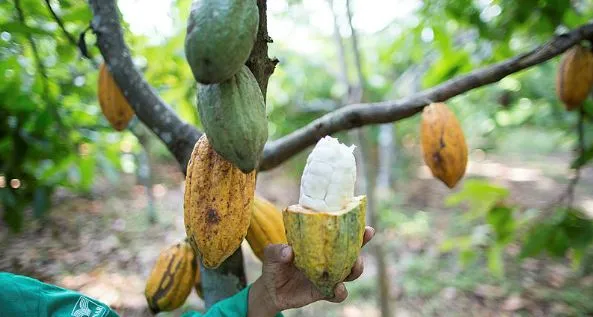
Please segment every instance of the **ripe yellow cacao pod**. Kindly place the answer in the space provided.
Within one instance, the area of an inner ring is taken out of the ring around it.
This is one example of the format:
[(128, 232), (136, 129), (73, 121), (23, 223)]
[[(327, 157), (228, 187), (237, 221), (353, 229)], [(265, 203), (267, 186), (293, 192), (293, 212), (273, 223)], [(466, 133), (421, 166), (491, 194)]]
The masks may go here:
[(134, 115), (134, 111), (125, 98), (112, 76), (107, 69), (107, 67), (104, 63), (100, 65), (98, 85), (98, 97), (100, 106), (103, 114), (115, 130), (120, 131), (125, 129)]
[(155, 314), (162, 311), (170, 311), (179, 307), (185, 302), (191, 291), (198, 271), (197, 264), (197, 260), (194, 251), (188, 242), (183, 241), (164, 250), (160, 253), (154, 266), (148, 278), (145, 289), (145, 296), (151, 311)]
[(281, 211), (279, 210), (270, 202), (261, 197), (255, 196), (253, 213), (247, 234), (246, 239), (254, 253), (262, 262), (264, 258), (264, 250), (267, 245), (272, 244), (285, 244), (287, 241)]
[(564, 104), (568, 111), (578, 109), (587, 97), (593, 87), (593, 54), (590, 49), (586, 48), (578, 44), (565, 52), (560, 62), (556, 80), (556, 90), (559, 98)]
[(188, 164), (185, 183), (184, 204), (184, 222), (187, 235), (191, 244), (198, 253), (203, 265), (208, 268), (216, 268), (235, 251), (239, 248), (247, 233), (252, 213), (256, 175), (255, 171), (245, 174), (238, 168), (218, 154), (209, 143), (204, 133), (194, 147)]
[(295, 266), (304, 273), (311, 282), (326, 296), (332, 296), (336, 285), (348, 276), (359, 254), (362, 245), (365, 226), (366, 196), (353, 197), (356, 169), (355, 159), (353, 153), (354, 147), (347, 147), (331, 137), (325, 137), (319, 141), (309, 156), (302, 176), (299, 203), (288, 207), (282, 214), (288, 243), (293, 249)]
[(421, 136), (423, 155), (424, 160), (434, 176), (446, 184), (449, 188), (453, 188), (464, 175), (468, 159), (468, 150), (463, 131), (454, 113), (450, 111), (444, 103), (432, 103), (424, 108), (422, 115), (421, 130)]

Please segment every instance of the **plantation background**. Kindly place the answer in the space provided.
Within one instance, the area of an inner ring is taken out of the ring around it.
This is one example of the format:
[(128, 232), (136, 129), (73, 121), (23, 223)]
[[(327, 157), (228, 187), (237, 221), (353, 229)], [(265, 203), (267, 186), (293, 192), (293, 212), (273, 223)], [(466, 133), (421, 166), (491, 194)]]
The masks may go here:
[[(379, 271), (372, 245), (383, 245), (392, 316), (560, 316), (593, 314), (593, 248), (593, 167), (593, 100), (584, 103), (583, 150), (579, 154), (578, 112), (566, 112), (554, 92), (559, 57), (544, 63), (446, 101), (461, 122), (470, 150), (470, 161), (464, 181), (451, 190), (431, 176), (421, 157), (418, 116), (387, 125), (365, 127), (367, 145), (364, 155), (379, 183), (388, 174), (388, 185), (377, 187), (378, 235), (364, 251), (365, 272), (360, 279), (347, 285), (351, 295), (344, 304), (316, 303), (305, 308), (286, 312), (287, 316), (379, 316)], [(160, 250), (183, 238), (183, 173), (167, 149), (136, 118), (124, 133), (115, 132), (102, 115), (97, 100), (97, 67), (102, 61), (91, 30), (84, 38), (92, 60), (80, 58), (79, 34), (87, 28), (93, 16), (86, 1), (0, 1), (0, 270), (26, 275), (82, 292), (108, 303), (124, 316), (149, 316), (144, 297), (144, 282)], [(592, 21), (593, 1), (428, 0), (418, 1), (357, 0), (351, 3), (363, 75), (363, 101), (370, 102), (401, 98), (470, 71), (531, 50), (556, 35)], [(346, 1), (280, 0), (268, 2), (268, 31), (273, 40), (269, 54), (281, 60), (269, 82), (267, 100), (270, 140), (278, 139), (342, 105), (350, 83), (358, 81)], [(137, 66), (157, 92), (183, 119), (201, 128), (195, 104), (195, 84), (182, 50), (190, 1), (120, 1), (125, 36)], [(283, 208), (298, 201), (300, 177), (309, 148), (275, 169), (258, 174), (257, 193)], [(249, 282), (257, 279), (261, 265), (245, 243), (243, 247)], [(194, 293), (180, 310), (161, 316), (177, 316), (189, 309), (204, 310), (204, 304)], [(72, 38), (67, 37), (47, 6), (51, 6)], [(339, 140), (355, 143), (352, 133), (337, 133)], [(568, 189), (579, 165), (579, 178), (572, 194)], [(339, 57), (338, 41), (343, 43), (346, 73)]]

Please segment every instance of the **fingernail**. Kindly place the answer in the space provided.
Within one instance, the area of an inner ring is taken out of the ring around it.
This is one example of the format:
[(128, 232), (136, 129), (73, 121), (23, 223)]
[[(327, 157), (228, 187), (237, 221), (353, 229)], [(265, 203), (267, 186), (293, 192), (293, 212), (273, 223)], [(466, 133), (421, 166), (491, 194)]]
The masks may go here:
[(288, 258), (290, 256), (291, 250), (289, 246), (285, 246), (282, 250), (281, 252), (281, 256), (284, 258)]

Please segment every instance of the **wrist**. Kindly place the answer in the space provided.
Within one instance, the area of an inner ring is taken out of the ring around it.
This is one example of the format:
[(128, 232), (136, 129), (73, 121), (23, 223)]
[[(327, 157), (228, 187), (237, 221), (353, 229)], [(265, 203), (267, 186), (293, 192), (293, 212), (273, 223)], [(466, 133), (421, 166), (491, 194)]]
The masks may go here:
[(273, 317), (281, 311), (276, 305), (274, 300), (261, 279), (262, 278), (258, 278), (252, 285), (249, 291), (248, 298), (248, 317), (258, 316), (265, 317)]

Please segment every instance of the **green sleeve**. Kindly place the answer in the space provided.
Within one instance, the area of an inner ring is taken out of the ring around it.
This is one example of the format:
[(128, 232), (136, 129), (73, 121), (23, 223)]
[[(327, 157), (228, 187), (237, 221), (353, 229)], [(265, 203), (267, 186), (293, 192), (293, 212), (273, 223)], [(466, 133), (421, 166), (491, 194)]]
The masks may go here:
[(79, 293), (41, 282), (35, 279), (10, 273), (0, 272), (0, 316), (23, 316), (46, 317), (80, 317), (84, 316), (93, 317), (119, 317), (109, 307), (93, 298), (90, 298)]
[[(226, 299), (219, 302), (214, 305), (203, 315), (197, 312), (187, 312), (180, 317), (236, 317), (247, 316), (248, 308), (248, 296), (251, 285), (250, 285), (238, 293)], [(275, 317), (283, 317), (282, 313), (278, 313)]]

